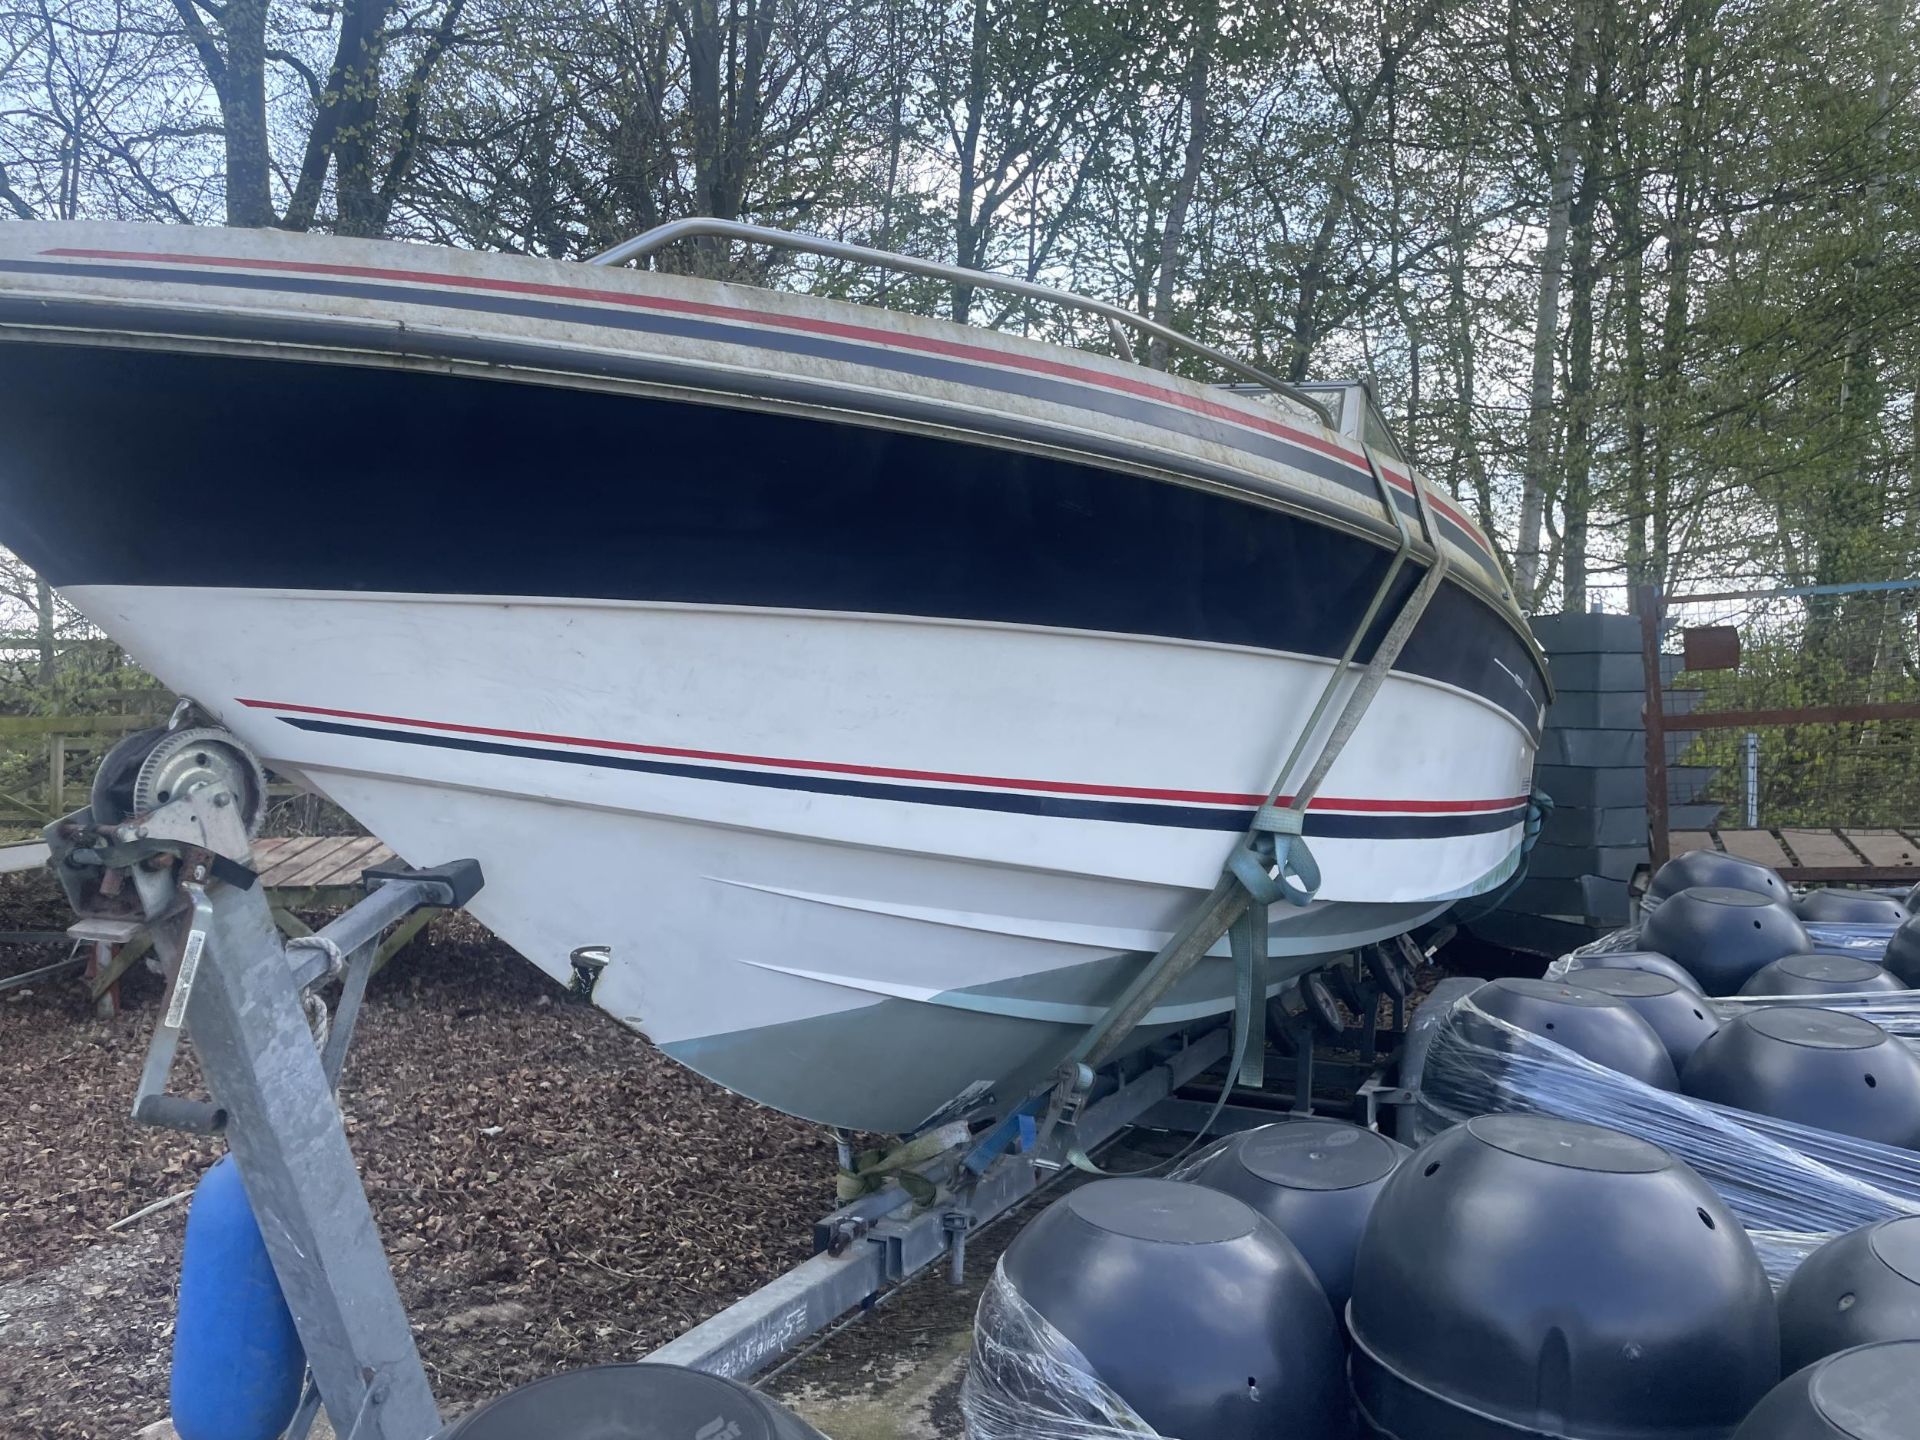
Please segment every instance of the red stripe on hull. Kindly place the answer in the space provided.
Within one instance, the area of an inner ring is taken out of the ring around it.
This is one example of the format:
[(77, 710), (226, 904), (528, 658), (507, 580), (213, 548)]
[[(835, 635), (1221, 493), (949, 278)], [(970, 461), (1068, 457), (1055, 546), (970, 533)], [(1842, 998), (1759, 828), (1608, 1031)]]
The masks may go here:
[[(386, 724), (450, 733), (594, 748), (608, 751), (828, 773), (1011, 790), (1239, 807), (1257, 807), (1267, 799), (1263, 794), (1251, 794), (1107, 785), (1001, 777), (733, 753), (480, 726), (300, 704), (241, 698), (238, 703), (249, 708)], [(1527, 804), (1527, 795), (1481, 800), (1395, 800), (1319, 797), (1308, 803), (1311, 811), (1391, 814), (1464, 814), (1504, 810)], [(1282, 796), (1279, 803), (1288, 804), (1292, 797)]]

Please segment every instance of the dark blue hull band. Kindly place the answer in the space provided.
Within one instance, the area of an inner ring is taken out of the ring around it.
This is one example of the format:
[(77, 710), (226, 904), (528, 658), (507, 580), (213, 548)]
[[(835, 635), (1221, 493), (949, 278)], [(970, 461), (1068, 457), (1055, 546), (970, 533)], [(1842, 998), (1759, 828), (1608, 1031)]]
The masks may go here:
[[(902, 784), (780, 772), (769, 772), (569, 750), (281, 715), (280, 720), (303, 731), (608, 770), (619, 770), (715, 782), (917, 804), (1177, 828), (1241, 832), (1250, 824), (1253, 809), (1235, 809)], [(1308, 813), (1303, 832), (1312, 837), (1376, 839), (1430, 839), (1494, 833), (1522, 823), (1525, 806), (1495, 812), (1425, 815)]]
[[(377, 367), (0, 341), (0, 539), (56, 585), (200, 586), (615, 599), (929, 616), (1197, 640), (1326, 657), (1340, 655), (1390, 559), (1379, 544), (1292, 511), (1086, 462), (802, 415)], [(1521, 636), (1483, 600), (1452, 583), (1441, 588), (1395, 667), (1489, 698), (1537, 735), (1545, 685)]]

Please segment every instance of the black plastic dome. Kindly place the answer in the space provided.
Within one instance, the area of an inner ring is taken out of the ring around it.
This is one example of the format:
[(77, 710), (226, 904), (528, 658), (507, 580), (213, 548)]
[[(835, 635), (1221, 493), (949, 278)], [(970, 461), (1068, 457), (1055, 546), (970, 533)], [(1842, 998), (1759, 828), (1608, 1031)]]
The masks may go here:
[(1710, 996), (1732, 994), (1756, 971), (1781, 956), (1812, 950), (1811, 940), (1798, 918), (1785, 906), (1746, 890), (1695, 886), (1672, 895), (1648, 916), (1641, 929), (1642, 944), (1673, 959), (1693, 974)]
[(1920, 1148), (1920, 1057), (1864, 1018), (1814, 1007), (1782, 1006), (1757, 1010), (1731, 1019), (1696, 1051), (1682, 1073), (1682, 1089), (1696, 1098), (1887, 1144)]
[(1338, 1317), (1350, 1294), (1355, 1250), (1377, 1194), (1409, 1149), (1364, 1127), (1330, 1119), (1305, 1118), (1266, 1126), (1232, 1137), (1182, 1178), (1240, 1198), (1281, 1230), (1311, 1266)]
[(1909, 910), (1900, 901), (1881, 894), (1838, 888), (1824, 888), (1808, 892), (1794, 903), (1794, 910), (1803, 921), (1825, 923), (1864, 924), (1900, 924), (1909, 917)]
[(602, 1366), (559, 1374), (534, 1381), (495, 1399), (440, 1431), (441, 1440), (646, 1440), (693, 1440), (697, 1436), (735, 1440), (824, 1440), (820, 1433), (772, 1400), (739, 1382), (667, 1365), (636, 1363)]
[(1904, 1216), (1860, 1227), (1824, 1244), (1798, 1266), (1779, 1295), (1783, 1367), (1791, 1371), (1848, 1348), (1885, 1340), (1920, 1340), (1920, 1216)]
[(1850, 1349), (1795, 1372), (1767, 1395), (1734, 1434), (1731, 1440), (1913, 1440), (1920, 1432), (1920, 1341), (1892, 1341)]
[(1909, 988), (1920, 988), (1920, 914), (1900, 925), (1889, 939), (1884, 955), (1885, 968)]
[[(1637, 971), (1665, 976), (1698, 994), (1705, 993), (1700, 983), (1690, 972), (1669, 957), (1652, 951), (1618, 951), (1584, 955), (1580, 957), (1582, 969)], [(1570, 971), (1569, 977), (1578, 972)]]
[(1790, 897), (1790, 889), (1774, 870), (1758, 862), (1715, 851), (1697, 850), (1669, 859), (1655, 874), (1649, 886), (1648, 895), (1661, 899), (1692, 887), (1714, 887), (1746, 890), (1783, 903)]
[(1815, 997), (1855, 993), (1901, 991), (1908, 988), (1880, 965), (1849, 956), (1813, 953), (1787, 956), (1768, 964), (1748, 979), (1738, 992), (1744, 996), (1798, 996)]
[(1665, 1044), (1645, 1019), (1623, 1000), (1597, 990), (1562, 982), (1508, 977), (1489, 982), (1473, 992), (1471, 1002), (1481, 1010), (1519, 1028), (1555, 1042), (1603, 1066), (1662, 1089), (1677, 1089), (1677, 1074)]
[(1536, 1115), (1480, 1116), (1438, 1137), (1406, 1159), (1379, 1197), (1360, 1247), (1348, 1316), (1353, 1342), (1351, 1377), (1364, 1416), (1380, 1435), (1416, 1440), (1513, 1440), (1543, 1434), (1575, 1440), (1675, 1440), (1724, 1435), (1779, 1378), (1777, 1325), (1770, 1283), (1746, 1233), (1700, 1176), (1653, 1144), (1598, 1127)]
[(1092, 1182), (1051, 1204), (1016, 1237), (1001, 1259), (1003, 1273), (1021, 1298), (1077, 1346), (1099, 1376), (1161, 1434), (1232, 1440), (1264, 1440), (1283, 1432), (1292, 1440), (1333, 1440), (1347, 1424), (1340, 1338), (1328, 1300), (1298, 1249), (1243, 1201), (1207, 1187), (1159, 1179), (1125, 1178)]
[(1569, 972), (1566, 983), (1610, 995), (1624, 1002), (1649, 1024), (1666, 1048), (1677, 1073), (1698, 1046), (1719, 1028), (1720, 1021), (1702, 994), (1666, 976), (1641, 970), (1582, 969)]

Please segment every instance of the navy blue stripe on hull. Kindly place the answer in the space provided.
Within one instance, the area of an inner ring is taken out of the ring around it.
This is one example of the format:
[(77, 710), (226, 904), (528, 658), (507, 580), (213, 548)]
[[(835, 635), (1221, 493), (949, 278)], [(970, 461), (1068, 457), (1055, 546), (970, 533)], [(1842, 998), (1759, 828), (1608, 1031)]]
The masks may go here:
[[(1339, 458), (1279, 436), (1229, 424), (1176, 406), (1076, 381), (911, 350), (809, 333), (618, 306), (285, 273), (255, 274), (224, 268), (212, 271), (167, 266), (0, 260), (0, 273), (65, 274), (104, 279), (337, 297), (609, 328), (627, 332), (734, 345), (858, 365), (876, 366), (905, 374), (957, 383), (1108, 415), (1252, 453), (1308, 473), (1374, 500), (1380, 489), (1372, 477)], [(1436, 520), (1451, 541), (1479, 557), (1484, 547), (1468, 530), (1436, 512)], [(1419, 506), (1414, 496), (1396, 492), (1395, 503), (1404, 516), (1418, 524)], [(867, 393), (862, 402), (882, 399)]]
[[(1202, 641), (1327, 657), (1340, 655), (1389, 561), (1381, 545), (1277, 506), (1086, 462), (820, 418), (558, 386), (508, 384), (432, 372), (176, 352), (0, 342), (0, 540), (57, 585), (196, 586), (633, 600), (941, 617)], [(1526, 646), (1504, 617), (1459, 584), (1443, 585), (1396, 667), (1489, 698), (1537, 735), (1545, 687)]]
[[(1074, 819), (1232, 832), (1245, 831), (1254, 811), (986, 790), (943, 788), (781, 772), (775, 773), (590, 752), (553, 749), (492, 740), (393, 729), (283, 715), (278, 719), (303, 731), (464, 752), (723, 783), (907, 803)], [(1473, 814), (1395, 815), (1309, 812), (1303, 830), (1311, 837), (1370, 839), (1439, 839), (1503, 831), (1524, 821), (1524, 806), (1501, 811)]]

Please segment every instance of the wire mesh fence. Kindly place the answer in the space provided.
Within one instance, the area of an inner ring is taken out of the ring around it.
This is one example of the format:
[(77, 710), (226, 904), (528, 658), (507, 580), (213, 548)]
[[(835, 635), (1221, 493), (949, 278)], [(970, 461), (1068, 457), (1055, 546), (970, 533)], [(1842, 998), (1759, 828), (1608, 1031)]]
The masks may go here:
[[(1920, 824), (1920, 580), (1800, 589), (1669, 597), (1665, 602), (1661, 665), (1666, 694), (1668, 789), (1671, 823), (1677, 829), (1722, 826), (1868, 826), (1894, 828)], [(1727, 656), (1728, 632), (1738, 639), (1737, 665), (1718, 669)], [(1748, 719), (1730, 726), (1712, 722), (1738, 714)]]

